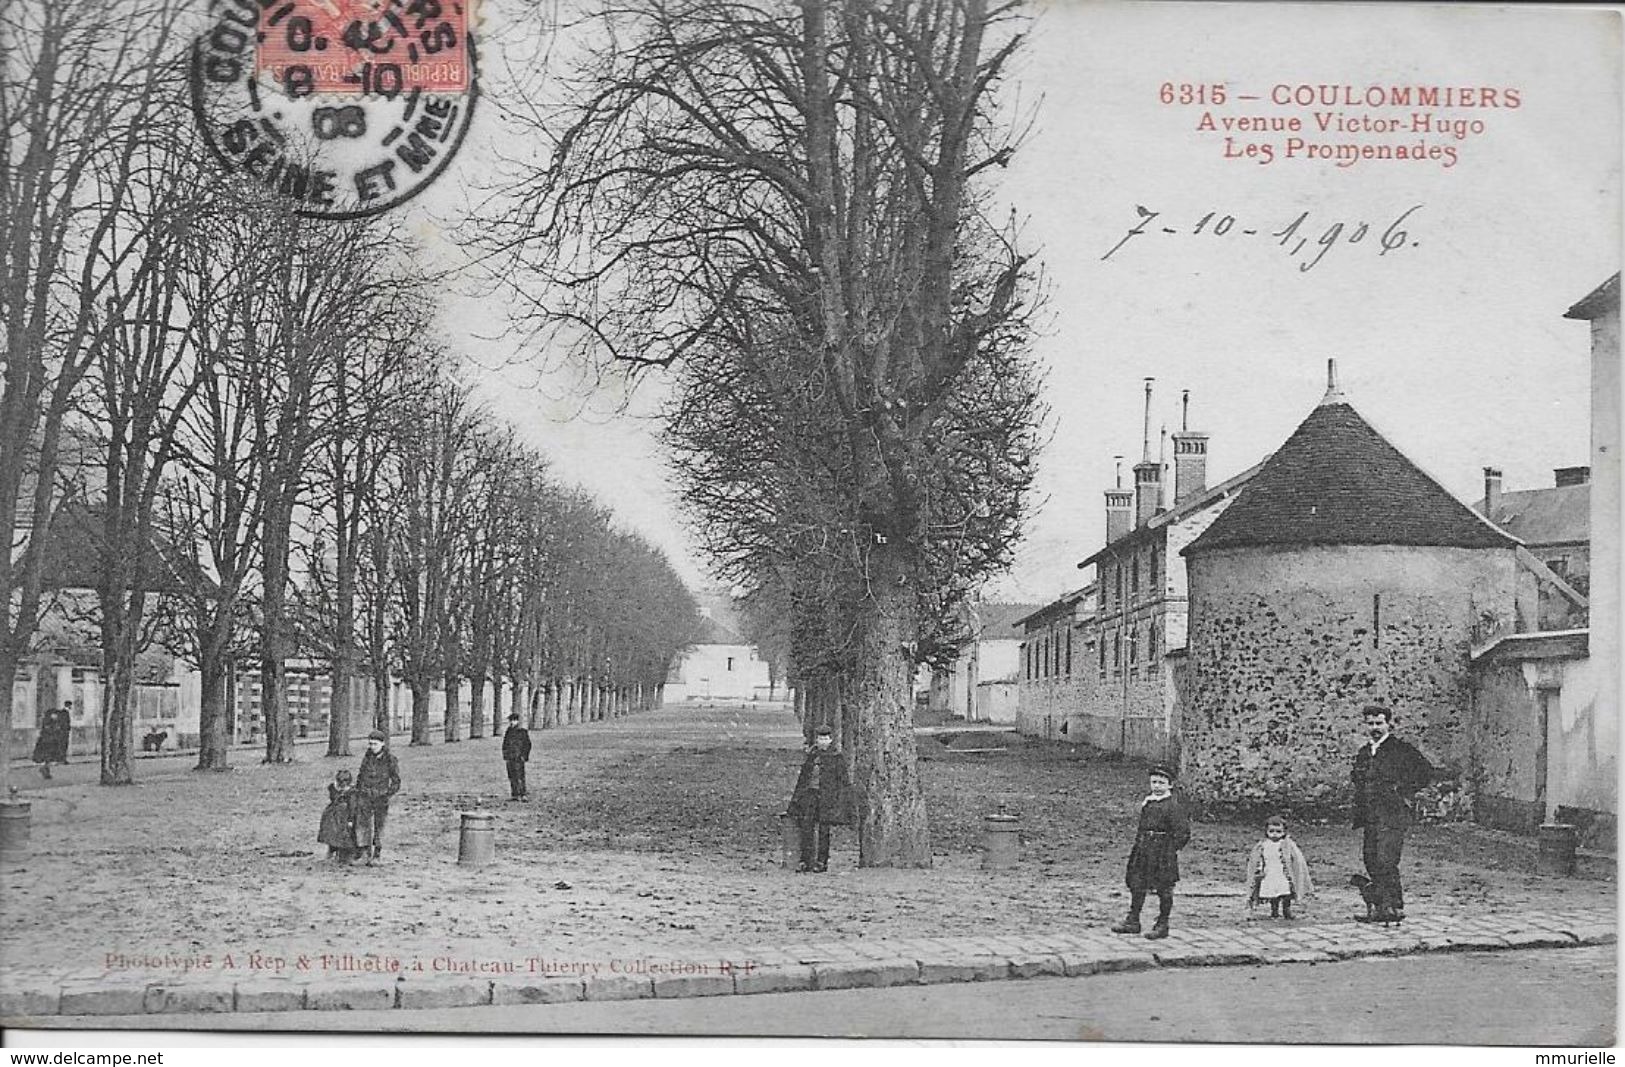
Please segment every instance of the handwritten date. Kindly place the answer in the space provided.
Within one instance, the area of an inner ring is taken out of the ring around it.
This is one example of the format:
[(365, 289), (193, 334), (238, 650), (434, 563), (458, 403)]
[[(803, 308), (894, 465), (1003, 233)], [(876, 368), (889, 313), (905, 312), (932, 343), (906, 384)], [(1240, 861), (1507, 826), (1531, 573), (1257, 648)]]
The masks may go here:
[(1409, 218), (1424, 206), (1417, 203), (1399, 214), (1378, 233), (1373, 230), (1382, 223), (1336, 221), (1324, 226), (1310, 221), (1310, 212), (1304, 211), (1279, 228), (1243, 227), (1235, 215), (1209, 211), (1186, 230), (1162, 224), (1163, 214), (1136, 204), (1137, 221), (1100, 259), (1109, 259), (1133, 239), (1146, 234), (1159, 233), (1167, 235), (1231, 239), (1241, 237), (1261, 238), (1272, 241), (1297, 263), (1300, 272), (1307, 272), (1319, 265), (1334, 248), (1364, 246), (1376, 249), (1379, 257), (1407, 247), (1418, 247), (1407, 229)]

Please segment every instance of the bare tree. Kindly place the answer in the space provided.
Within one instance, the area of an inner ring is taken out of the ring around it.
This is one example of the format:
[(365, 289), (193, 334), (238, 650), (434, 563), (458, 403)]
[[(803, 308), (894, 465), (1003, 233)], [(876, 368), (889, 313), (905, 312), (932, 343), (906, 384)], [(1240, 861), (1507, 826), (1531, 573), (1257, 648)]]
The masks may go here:
[(393, 288), (397, 281), (381, 269), (389, 254), (388, 233), (361, 222), (331, 223), (300, 218), (283, 208), (262, 219), (265, 299), (255, 331), (248, 336), (247, 362), (253, 363), (246, 390), (258, 438), (265, 444), (260, 451), (259, 491), (262, 496), (261, 696), (266, 734), (266, 762), (281, 763), (292, 759), (285, 676), (292, 640), (288, 607), (292, 541), (296, 511), (311, 486), (310, 460), (334, 428), (333, 411), (322, 399), (331, 394), (330, 376), (366, 329), (368, 314)]
[(466, 549), (467, 528), (478, 478), (487, 459), (478, 455), (477, 443), (482, 431), (482, 415), (471, 403), (468, 390), (445, 375), (440, 364), (431, 364), (425, 373), (431, 376), (402, 428), (401, 441), (392, 466), (390, 491), (397, 502), (390, 551), (393, 563), (396, 662), (412, 693), (412, 745), (429, 744), (431, 689), (445, 678), (448, 649), (456, 637), (449, 611), (455, 572)]
[[(179, 2), (134, 3), (127, 0), (9, 0), (0, 7), (0, 316), (4, 331), (3, 391), (0, 395), (0, 541), (9, 548), (0, 558), (0, 602), (6, 614), (0, 633), (0, 679), (11, 679), (40, 621), (42, 563), (61, 494), (58, 466), (64, 426), (80, 384), (96, 360), (98, 334), (136, 297), (139, 270), (157, 267), (150, 258), (133, 267), (144, 234), (139, 226), (121, 224), (143, 163), (139, 148), (161, 102)], [(0, 781), (10, 776), (10, 729), (0, 730)], [(0, 685), (0, 723), (11, 723), (12, 685)], [(119, 294), (108, 290), (113, 278), (124, 280)]]
[(409, 410), (411, 373), (418, 353), (414, 340), (430, 328), (421, 282), (401, 272), (391, 285), (377, 287), (373, 300), (351, 332), (348, 344), (331, 346), (332, 364), (320, 404), (329, 410), (329, 431), (323, 449), (327, 477), (312, 503), (323, 511), (322, 530), (333, 539), (315, 538), (306, 568), (310, 580), (297, 594), (312, 602), (308, 613), (318, 627), (317, 653), (331, 664), (331, 710), (328, 728), (328, 756), (348, 755), (353, 713), (353, 680), (359, 674), (360, 579), (371, 540), (371, 525), (379, 521), (380, 478), (395, 438), (393, 429)]
[(181, 423), (215, 365), (202, 357), (197, 324), (186, 313), (185, 245), (195, 240), (193, 226), (203, 226), (215, 192), (210, 177), (198, 174), (185, 130), (172, 120), (183, 113), (177, 106), (168, 125), (154, 124), (136, 158), (144, 159), (123, 223), (139, 232), (132, 263), (107, 284), (106, 321), (96, 330), (88, 414), (102, 452), (102, 491), (90, 510), (97, 516), (98, 598), (102, 659), (101, 783), (111, 785), (132, 782), (133, 694), (137, 656), (148, 644), (153, 621), (147, 609), (152, 592), (179, 592), (183, 580), (157, 508), (161, 488), (169, 481)]
[[(510, 212), (485, 222), (483, 237), (531, 273), (528, 325), (577, 355), (643, 368), (687, 363), (679, 414), (723, 400), (729, 418), (698, 418), (671, 437), (693, 472), (731, 491), (694, 494), (697, 516), (719, 528), (712, 542), (723, 565), (752, 586), (784, 581), (803, 612), (801, 655), (837, 689), (858, 791), (861, 864), (928, 866), (931, 852), (911, 730), (910, 679), (935, 612), (997, 566), (1019, 523), (1038, 409), (1033, 381), (1021, 360), (1032, 279), (1010, 232), (983, 217), (974, 181), (1010, 158), (1013, 136), (989, 95), (1021, 40), (1011, 9), (981, 0), (605, 0), (590, 27), (598, 42), (577, 80), (579, 95), (562, 126), (537, 119), (558, 143), (545, 169), (518, 167)], [(999, 369), (1017, 372), (991, 408), (972, 398)]]

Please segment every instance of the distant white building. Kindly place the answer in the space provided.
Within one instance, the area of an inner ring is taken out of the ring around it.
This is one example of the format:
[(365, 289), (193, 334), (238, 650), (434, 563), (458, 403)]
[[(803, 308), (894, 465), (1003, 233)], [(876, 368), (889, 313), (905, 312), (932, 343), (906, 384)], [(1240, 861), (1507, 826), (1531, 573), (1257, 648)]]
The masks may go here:
[(947, 667), (933, 671), (928, 700), (930, 709), (974, 721), (1010, 724), (1016, 722), (1021, 660), (1022, 635), (1012, 626), (1015, 620), (1033, 611), (1036, 605), (985, 603), (967, 608), (967, 621), (971, 636), (961, 647), (957, 658)]
[(775, 684), (769, 664), (737, 630), (727, 597), (713, 597), (701, 606), (706, 621), (700, 640), (682, 655), (668, 673), (664, 693), (665, 702), (704, 701), (755, 701), (788, 699), (786, 686)]

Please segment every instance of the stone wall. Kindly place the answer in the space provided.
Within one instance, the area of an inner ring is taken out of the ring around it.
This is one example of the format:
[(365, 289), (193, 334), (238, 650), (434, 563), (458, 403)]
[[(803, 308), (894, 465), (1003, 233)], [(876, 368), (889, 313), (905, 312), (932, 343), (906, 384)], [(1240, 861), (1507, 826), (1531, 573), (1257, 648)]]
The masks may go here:
[(1413, 742), (1437, 765), (1460, 774), (1468, 757), (1469, 655), (1474, 639), (1509, 626), (1514, 610), (1515, 563), (1512, 550), (1382, 546), (1307, 546), (1213, 550), (1190, 557), (1190, 700), (1180, 710), (1179, 732), (1186, 783), (1194, 795), (1209, 801), (1318, 808), (1342, 805), (1349, 799), (1349, 763), (1363, 736), (1361, 708), (1375, 702), (1395, 710), (1398, 735)]

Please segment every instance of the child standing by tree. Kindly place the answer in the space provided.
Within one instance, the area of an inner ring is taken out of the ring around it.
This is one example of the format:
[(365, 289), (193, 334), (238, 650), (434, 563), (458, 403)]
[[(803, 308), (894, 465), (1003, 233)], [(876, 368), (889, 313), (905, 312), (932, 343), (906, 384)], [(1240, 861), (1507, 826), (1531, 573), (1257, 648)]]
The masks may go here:
[(1281, 917), (1292, 919), (1291, 907), (1295, 899), (1301, 901), (1313, 896), (1313, 885), (1307, 863), (1301, 851), (1289, 834), (1285, 819), (1280, 815), (1268, 817), (1265, 826), (1265, 838), (1254, 845), (1248, 858), (1246, 879), (1249, 889), (1248, 908), (1266, 899), (1270, 901), (1272, 918)]
[(352, 773), (347, 770), (339, 770), (334, 781), (328, 785), (329, 801), (321, 816), (318, 841), (329, 846), (328, 857), (338, 863), (349, 863), (359, 851), (356, 836), (356, 795), (352, 787)]
[(1126, 919), (1110, 928), (1117, 933), (1139, 933), (1141, 911), (1148, 892), (1155, 892), (1159, 901), (1159, 913), (1151, 931), (1145, 935), (1149, 940), (1168, 937), (1174, 886), (1179, 878), (1177, 851), (1190, 841), (1189, 819), (1181, 801), (1172, 794), (1172, 773), (1166, 766), (1156, 765), (1148, 773), (1149, 794), (1141, 801), (1136, 838), (1127, 864), (1126, 882), (1131, 894), (1130, 909)]

